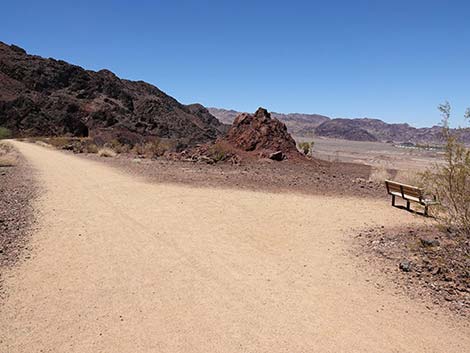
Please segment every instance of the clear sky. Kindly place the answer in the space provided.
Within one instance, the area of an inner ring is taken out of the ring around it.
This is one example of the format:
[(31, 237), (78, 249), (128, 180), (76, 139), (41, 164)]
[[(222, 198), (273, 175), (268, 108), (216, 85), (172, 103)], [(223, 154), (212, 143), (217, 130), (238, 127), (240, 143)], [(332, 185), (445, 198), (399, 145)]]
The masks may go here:
[(124, 78), (150, 82), (184, 103), (200, 102), (205, 105), (253, 112), (259, 105), (276, 112), (299, 112), (324, 114), (333, 117), (377, 117), (389, 122), (408, 122), (416, 127), (437, 124), (440, 118), (436, 106), (447, 99), (453, 105), (454, 125), (463, 123), (462, 116), (470, 101), (470, 1), (439, 0), (259, 1), (234, 0), (230, 1), (201, 0), (145, 1), (80, 1), (17, 0), (1, 2), (0, 41), (21, 46), (30, 53), (62, 59), (89, 69), (97, 70), (107, 68)]

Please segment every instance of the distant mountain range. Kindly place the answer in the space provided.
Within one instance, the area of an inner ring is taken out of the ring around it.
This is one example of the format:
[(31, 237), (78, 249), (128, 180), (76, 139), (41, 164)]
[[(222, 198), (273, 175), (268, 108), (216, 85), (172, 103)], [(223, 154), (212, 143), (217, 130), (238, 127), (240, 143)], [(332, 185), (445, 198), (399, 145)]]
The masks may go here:
[[(272, 113), (273, 116), (285, 123), (290, 133), (295, 136), (300, 137), (311, 137), (318, 136), (350, 140), (355, 141), (375, 141), (401, 143), (426, 144), (439, 144), (443, 143), (442, 129), (438, 126), (434, 126), (429, 128), (415, 128), (406, 123), (400, 124), (390, 124), (378, 119), (362, 118), (354, 119), (338, 118), (332, 119), (326, 116), (315, 114), (304, 114), (294, 113), (288, 114)], [(225, 124), (230, 124), (239, 113), (238, 111), (216, 108), (208, 108), (209, 112)], [(470, 128), (460, 130), (460, 136), (464, 142), (470, 143)]]

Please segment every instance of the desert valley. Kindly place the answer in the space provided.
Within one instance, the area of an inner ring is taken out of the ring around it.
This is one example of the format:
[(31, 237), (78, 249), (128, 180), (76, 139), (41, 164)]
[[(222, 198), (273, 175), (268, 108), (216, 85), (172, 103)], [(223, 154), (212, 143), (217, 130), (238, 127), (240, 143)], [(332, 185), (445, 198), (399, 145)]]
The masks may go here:
[[(406, 124), (390, 124), (378, 119), (332, 118), (321, 114), (276, 113), (260, 106), (254, 113), (183, 104), (150, 83), (122, 79), (109, 70), (91, 71), (61, 60), (29, 54), (22, 47), (0, 43), (0, 352), (445, 352), (468, 352), (470, 345), (470, 242), (467, 230), (440, 222), (445, 198), (430, 204), (430, 217), (425, 216), (423, 207), (430, 199), (420, 196), (408, 207), (405, 190), (436, 193), (426, 182), (448, 164), (449, 136), (458, 133), (457, 145), (468, 149), (470, 129), (416, 128)], [(402, 197), (384, 186), (387, 179), (398, 183)], [(398, 207), (389, 205), (396, 195)], [(463, 189), (469, 186), (464, 176)]]

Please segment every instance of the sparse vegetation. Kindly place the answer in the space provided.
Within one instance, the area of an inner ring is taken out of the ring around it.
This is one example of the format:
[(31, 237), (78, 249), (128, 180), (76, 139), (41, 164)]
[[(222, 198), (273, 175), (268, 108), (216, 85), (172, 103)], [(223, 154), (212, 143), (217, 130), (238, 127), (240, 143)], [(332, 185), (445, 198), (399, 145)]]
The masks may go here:
[(6, 139), (11, 137), (12, 135), (10, 130), (6, 128), (2, 127), (0, 127), (0, 140), (2, 139)]
[(384, 183), (384, 181), (391, 178), (391, 174), (388, 169), (384, 166), (379, 166), (377, 167), (373, 167), (369, 176), (369, 181), (376, 183)]
[(17, 163), (17, 159), (12, 147), (8, 144), (2, 143), (0, 143), (0, 167), (12, 167), (16, 165)]
[(228, 157), (229, 159), (230, 155), (221, 145), (217, 144), (216, 144), (210, 148), (209, 153), (210, 157), (212, 158), (215, 163), (225, 161)]
[(306, 155), (310, 155), (312, 154), (313, 144), (314, 146), (314, 141), (310, 141), (312, 142), (300, 142), (298, 145), (298, 147), (303, 154)]
[(102, 147), (104, 148), (100, 148), (97, 153), (99, 157), (116, 157), (117, 153), (115, 151), (108, 147)]
[(16, 165), (17, 164), (17, 160), (16, 159), (13, 155), (6, 155), (4, 156), (0, 156), (0, 167), (12, 167)]
[[(451, 114), (451, 108), (448, 102), (439, 106), (442, 117), (443, 134), (446, 140), (445, 151), (445, 163), (442, 165), (437, 165), (433, 169), (426, 172), (423, 179), (426, 183), (428, 190), (438, 196), (440, 203), (439, 207), (435, 207), (435, 216), (443, 226), (453, 229), (470, 237), (470, 151), (459, 139), (458, 133), (453, 133), (449, 128), (449, 122)], [(470, 109), (468, 109), (465, 115), (466, 120), (470, 119)]]
[(177, 140), (163, 139), (156, 139), (149, 142), (144, 143), (136, 144), (130, 150), (130, 152), (146, 158), (155, 158), (163, 156), (166, 152), (175, 150), (178, 144)]
[(98, 153), (99, 149), (97, 145), (93, 143), (90, 143), (85, 146), (84, 152), (86, 153), (90, 153), (94, 154)]

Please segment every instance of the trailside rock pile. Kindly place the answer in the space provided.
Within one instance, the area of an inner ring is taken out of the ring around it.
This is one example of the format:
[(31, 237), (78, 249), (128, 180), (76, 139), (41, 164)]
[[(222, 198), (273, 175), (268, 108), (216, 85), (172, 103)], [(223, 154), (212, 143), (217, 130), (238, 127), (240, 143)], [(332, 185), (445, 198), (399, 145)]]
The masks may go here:
[(286, 159), (300, 159), (305, 157), (297, 150), (296, 143), (288, 132), (285, 124), (272, 117), (265, 108), (259, 108), (253, 115), (245, 113), (238, 115), (228, 132), (224, 140), (234, 147), (247, 152), (254, 152), (260, 157), (268, 158), (279, 161)]

